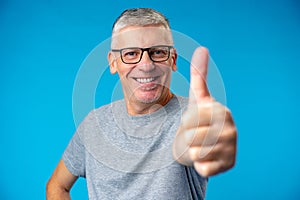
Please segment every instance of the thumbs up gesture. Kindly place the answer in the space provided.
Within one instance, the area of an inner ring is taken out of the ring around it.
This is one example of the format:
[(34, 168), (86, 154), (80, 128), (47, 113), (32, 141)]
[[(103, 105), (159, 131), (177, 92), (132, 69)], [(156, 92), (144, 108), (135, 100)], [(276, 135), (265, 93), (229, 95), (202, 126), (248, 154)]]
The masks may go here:
[(212, 98), (207, 87), (206, 81), (208, 66), (209, 55), (207, 49), (203, 47), (199, 47), (195, 51), (192, 57), (190, 71), (191, 75), (189, 99), (189, 103), (187, 109), (182, 118), (181, 124), (178, 129), (173, 145), (173, 157), (180, 163), (187, 166), (194, 166), (195, 170), (201, 175), (206, 177), (214, 175), (227, 170), (234, 166), (236, 154), (236, 145), (237, 131), (230, 111), (224, 106)]

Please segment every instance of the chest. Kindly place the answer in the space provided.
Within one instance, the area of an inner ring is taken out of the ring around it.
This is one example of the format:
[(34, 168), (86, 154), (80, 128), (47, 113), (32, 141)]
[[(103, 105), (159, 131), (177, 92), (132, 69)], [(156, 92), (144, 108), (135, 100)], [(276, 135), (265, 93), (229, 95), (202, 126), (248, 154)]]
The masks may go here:
[(189, 195), (188, 183), (184, 167), (175, 162), (169, 164), (168, 166), (148, 172), (133, 173), (121, 171), (104, 165), (104, 164), (93, 159), (93, 157), (88, 157), (90, 164), (86, 175), (89, 190), (93, 190), (93, 193), (99, 198), (104, 199), (108, 197), (111, 199), (177, 199), (181, 197), (180, 199), (187, 199)]

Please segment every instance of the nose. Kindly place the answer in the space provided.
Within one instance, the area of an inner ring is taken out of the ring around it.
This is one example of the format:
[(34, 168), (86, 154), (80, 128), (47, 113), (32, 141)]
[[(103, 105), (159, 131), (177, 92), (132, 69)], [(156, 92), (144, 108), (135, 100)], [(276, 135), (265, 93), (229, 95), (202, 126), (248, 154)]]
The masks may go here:
[(144, 51), (141, 59), (139, 63), (140, 69), (141, 70), (145, 72), (150, 72), (154, 70), (155, 66), (152, 60), (151, 60), (149, 55), (147, 51)]

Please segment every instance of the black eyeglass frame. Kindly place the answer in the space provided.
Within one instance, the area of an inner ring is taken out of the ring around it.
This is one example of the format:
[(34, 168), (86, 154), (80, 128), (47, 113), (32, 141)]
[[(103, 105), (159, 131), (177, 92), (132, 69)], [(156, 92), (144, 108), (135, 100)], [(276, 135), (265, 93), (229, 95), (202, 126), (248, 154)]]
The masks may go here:
[[(130, 47), (119, 49), (111, 49), (112, 52), (119, 52), (121, 57), (122, 62), (125, 64), (136, 64), (140, 62), (143, 56), (144, 51), (148, 51), (147, 52), (151, 61), (156, 62), (163, 62), (167, 61), (170, 57), (170, 53), (172, 48), (173, 50), (174, 46), (164, 45), (156, 45), (158, 46), (154, 46), (146, 48), (134, 47)], [(140, 49), (142, 52), (140, 57), (138, 61), (134, 62), (125, 62), (123, 58), (122, 53), (123, 50), (127, 50), (128, 49)], [(168, 55), (166, 59), (158, 61), (152, 59), (152, 57), (149, 52), (149, 50), (154, 48), (158, 48), (159, 47), (167, 47), (168, 49)]]

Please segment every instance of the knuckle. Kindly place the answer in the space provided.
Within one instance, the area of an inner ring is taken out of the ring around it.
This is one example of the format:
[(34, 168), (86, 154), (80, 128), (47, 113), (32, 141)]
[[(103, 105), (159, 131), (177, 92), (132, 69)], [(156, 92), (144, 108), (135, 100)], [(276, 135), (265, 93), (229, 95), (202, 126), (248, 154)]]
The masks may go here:
[(221, 136), (223, 141), (225, 141), (236, 142), (237, 136), (237, 132), (236, 128), (231, 126), (229, 128), (228, 126), (224, 128), (222, 132), (222, 136)]

